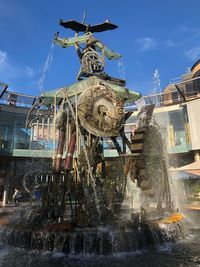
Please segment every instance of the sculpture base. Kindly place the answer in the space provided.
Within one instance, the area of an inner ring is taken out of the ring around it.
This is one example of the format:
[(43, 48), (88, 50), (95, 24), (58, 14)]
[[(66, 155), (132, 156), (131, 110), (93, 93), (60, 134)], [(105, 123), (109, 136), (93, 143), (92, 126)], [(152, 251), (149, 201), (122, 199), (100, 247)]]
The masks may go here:
[(70, 224), (56, 224), (40, 229), (33, 230), (25, 225), (8, 225), (3, 227), (1, 233), (1, 239), (3, 243), (9, 245), (26, 249), (30, 249), (43, 251), (60, 252), (68, 254), (107, 254), (119, 252), (128, 252), (137, 250), (151, 246), (156, 246), (168, 242), (173, 242), (183, 237), (184, 233), (184, 221), (182, 215), (176, 213), (162, 220), (156, 221), (149, 221), (141, 223), (136, 226), (130, 221), (123, 222), (123, 225), (102, 226), (89, 228), (69, 228)]

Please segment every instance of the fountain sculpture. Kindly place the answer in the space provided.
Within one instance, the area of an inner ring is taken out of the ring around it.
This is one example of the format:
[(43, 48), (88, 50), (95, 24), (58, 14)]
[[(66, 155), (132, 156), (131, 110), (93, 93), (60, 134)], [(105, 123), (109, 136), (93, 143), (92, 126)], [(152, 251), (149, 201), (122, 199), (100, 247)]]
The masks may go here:
[[(33, 107), (47, 107), (54, 116), (54, 126), (55, 142), (57, 146), (53, 161), (51, 174), (45, 183), (38, 183), (37, 187), (41, 194), (41, 203), (33, 206), (13, 225), (11, 221), (1, 237), (10, 244), (34, 249), (63, 251), (67, 253), (106, 253), (120, 251), (129, 251), (157, 243), (174, 240), (182, 233), (182, 215), (174, 212), (173, 202), (171, 198), (167, 164), (161, 134), (158, 127), (152, 118), (154, 105), (143, 106), (137, 116), (137, 128), (130, 134), (125, 134), (125, 125), (132, 112), (125, 112), (124, 107), (126, 103), (133, 102), (141, 97), (138, 93), (128, 90), (125, 86), (125, 81), (110, 76), (104, 72), (105, 57), (111, 60), (116, 60), (120, 58), (120, 54), (112, 51), (94, 37), (94, 32), (100, 32), (116, 29), (117, 25), (111, 24), (108, 20), (98, 25), (88, 25), (72, 20), (65, 22), (61, 20), (60, 25), (76, 32), (73, 38), (60, 38), (57, 33), (54, 37), (54, 43), (62, 47), (75, 46), (81, 65), (76, 84), (58, 90), (44, 92)], [(117, 153), (117, 157), (105, 157), (105, 140), (109, 140), (109, 143)], [(133, 190), (128, 192), (127, 186), (137, 188), (139, 193), (139, 200), (135, 203)], [(31, 116), (31, 110), (26, 125), (31, 128), (31, 124), (37, 117)], [(86, 47), (81, 49), (81, 43)], [(82, 37), (77, 34), (83, 32)]]

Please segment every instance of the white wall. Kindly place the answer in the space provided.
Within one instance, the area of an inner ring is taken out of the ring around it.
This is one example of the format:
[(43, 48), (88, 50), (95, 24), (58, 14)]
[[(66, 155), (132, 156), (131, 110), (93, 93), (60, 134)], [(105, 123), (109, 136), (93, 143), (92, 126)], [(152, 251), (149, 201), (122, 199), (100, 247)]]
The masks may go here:
[(200, 149), (200, 99), (196, 99), (198, 100), (194, 100), (187, 103), (188, 116), (189, 120), (190, 132), (192, 148), (192, 150), (195, 150)]

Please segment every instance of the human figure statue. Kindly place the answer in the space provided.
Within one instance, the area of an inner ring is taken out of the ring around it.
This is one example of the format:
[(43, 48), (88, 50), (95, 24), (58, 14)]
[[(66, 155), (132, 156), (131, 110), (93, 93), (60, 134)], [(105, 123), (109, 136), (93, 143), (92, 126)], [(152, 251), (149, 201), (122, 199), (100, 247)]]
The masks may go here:
[[(60, 20), (60, 25), (66, 28), (71, 29), (76, 32), (75, 37), (67, 38), (62, 38), (58, 37), (58, 33), (55, 34), (54, 39), (54, 43), (64, 48), (72, 46), (75, 46), (78, 56), (80, 60), (81, 66), (77, 79), (79, 80), (83, 77), (88, 77), (92, 75), (100, 75), (105, 76), (105, 73), (103, 73), (104, 65), (104, 56), (111, 60), (116, 59), (120, 59), (121, 55), (111, 50), (107, 47), (100, 41), (95, 38), (93, 34), (95, 32), (100, 32), (117, 28), (117, 26), (111, 23), (107, 20), (101, 24), (95, 25), (89, 25), (78, 22), (74, 20), (66, 21)], [(78, 37), (78, 32), (84, 32), (84, 35)], [(82, 44), (86, 46), (82, 48), (80, 45)]]

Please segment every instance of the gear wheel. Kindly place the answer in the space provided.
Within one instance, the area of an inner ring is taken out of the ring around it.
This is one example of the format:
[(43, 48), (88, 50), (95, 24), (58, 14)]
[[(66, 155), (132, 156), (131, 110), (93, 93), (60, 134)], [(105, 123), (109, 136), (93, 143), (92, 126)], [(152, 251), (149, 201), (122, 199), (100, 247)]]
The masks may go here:
[(81, 124), (87, 131), (96, 136), (117, 136), (124, 122), (124, 101), (118, 98), (116, 93), (105, 85), (95, 85), (87, 88), (81, 95), (79, 99), (78, 110), (78, 114)]
[(85, 73), (101, 73), (103, 71), (105, 63), (104, 62), (104, 58), (95, 51), (89, 51), (85, 53), (84, 54), (82, 60), (82, 67), (81, 71)]

